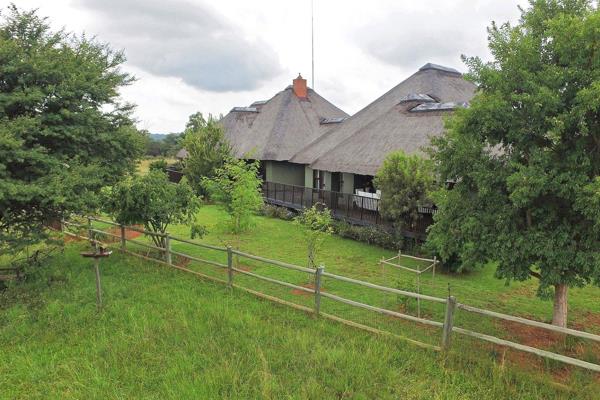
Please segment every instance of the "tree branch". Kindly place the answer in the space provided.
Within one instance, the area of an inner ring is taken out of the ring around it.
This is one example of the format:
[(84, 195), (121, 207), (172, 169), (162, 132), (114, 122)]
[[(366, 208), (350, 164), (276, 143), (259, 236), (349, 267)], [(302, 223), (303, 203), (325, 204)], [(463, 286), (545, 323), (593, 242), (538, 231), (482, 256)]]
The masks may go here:
[(540, 274), (537, 272), (530, 270), (528, 271), (529, 275), (530, 275), (536, 278), (541, 280), (541, 274)]

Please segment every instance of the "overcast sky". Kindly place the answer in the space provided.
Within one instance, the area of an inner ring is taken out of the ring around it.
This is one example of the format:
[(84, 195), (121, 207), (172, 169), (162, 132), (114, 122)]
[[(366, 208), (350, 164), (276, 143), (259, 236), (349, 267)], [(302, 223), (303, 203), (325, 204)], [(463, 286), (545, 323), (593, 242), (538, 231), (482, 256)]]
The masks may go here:
[[(128, 59), (125, 68), (139, 80), (122, 91), (123, 98), (138, 105), (136, 112), (140, 127), (157, 133), (178, 132), (182, 130), (189, 115), (197, 111), (216, 114), (228, 112), (232, 107), (248, 105), (255, 100), (267, 99), (286, 87), (299, 72), (311, 82), (311, 1), (269, 0), (217, 0), (18, 0), (16, 4), (23, 8), (38, 8), (41, 15), (48, 16), (55, 28), (65, 27), (69, 31), (94, 35), (118, 49), (123, 49)], [(460, 54), (475, 55), (487, 59), (486, 28), (492, 22), (516, 21), (519, 17), (518, 4), (525, 5), (525, 0), (433, 0), (425, 2), (398, 0), (314, 0), (315, 50), (315, 90), (351, 115), (416, 71), (423, 63), (432, 62), (464, 70)], [(0, 0), (3, 8), (11, 2)]]

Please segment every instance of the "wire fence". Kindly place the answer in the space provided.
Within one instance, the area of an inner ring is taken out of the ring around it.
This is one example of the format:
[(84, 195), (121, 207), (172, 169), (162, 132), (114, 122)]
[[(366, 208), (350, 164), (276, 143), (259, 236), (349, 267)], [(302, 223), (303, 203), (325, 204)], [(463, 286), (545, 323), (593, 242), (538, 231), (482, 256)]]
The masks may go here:
[[(324, 266), (312, 269), (239, 251), (229, 246), (216, 246), (160, 233), (151, 232), (138, 227), (124, 226), (114, 222), (93, 217), (86, 217), (77, 221), (62, 221), (61, 230), (65, 235), (88, 240), (95, 246), (116, 246), (125, 253), (163, 264), (259, 297), (350, 326), (375, 333), (399, 338), (421, 347), (446, 353), (451, 349), (453, 335), (459, 335), (514, 349), (600, 373), (600, 365), (591, 362), (500, 338), (471, 329), (455, 326), (457, 311), (468, 313), (527, 326), (561, 335), (574, 337), (600, 343), (600, 335), (573, 329), (560, 327), (529, 319), (475, 307), (458, 302), (455, 296), (439, 297), (381, 285), (327, 272)], [(393, 309), (398, 299), (413, 299), (419, 301), (418, 315), (412, 315), (405, 311)], [(373, 304), (372, 297), (363, 296), (366, 291), (375, 291), (385, 296), (377, 304)], [(162, 238), (151, 243), (134, 238), (137, 234), (150, 238)], [(421, 301), (432, 306), (426, 310), (421, 310)], [(375, 314), (387, 318), (375, 320), (371, 317)], [(164, 243), (164, 247), (155, 246), (157, 242)], [(426, 328), (414, 330), (417, 324)], [(431, 268), (435, 268), (436, 260), (426, 260), (433, 261)], [(270, 267), (260, 269), (258, 265)], [(416, 331), (419, 337), (414, 339)]]

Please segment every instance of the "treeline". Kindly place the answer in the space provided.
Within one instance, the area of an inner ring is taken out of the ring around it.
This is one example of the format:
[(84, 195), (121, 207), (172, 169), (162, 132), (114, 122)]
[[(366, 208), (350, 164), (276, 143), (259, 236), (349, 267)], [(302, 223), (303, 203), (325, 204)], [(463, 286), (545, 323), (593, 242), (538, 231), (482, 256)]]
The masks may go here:
[(159, 139), (154, 135), (145, 132), (145, 155), (149, 157), (160, 157), (171, 158), (175, 156), (182, 146), (182, 133), (171, 133), (165, 135)]

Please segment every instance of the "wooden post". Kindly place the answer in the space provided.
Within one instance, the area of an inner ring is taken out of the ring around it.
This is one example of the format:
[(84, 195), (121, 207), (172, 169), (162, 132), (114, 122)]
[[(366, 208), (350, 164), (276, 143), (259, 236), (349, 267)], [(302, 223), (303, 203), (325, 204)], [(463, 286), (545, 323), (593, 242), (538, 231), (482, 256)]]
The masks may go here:
[(363, 219), (364, 202), (364, 197), (360, 196), (361, 200), (360, 218), (361, 222)]
[(60, 228), (61, 232), (63, 232), (64, 234), (65, 228), (64, 218), (61, 217), (60, 222)]
[[(421, 271), (417, 272), (417, 293), (420, 294), (421, 294), (420, 289), (420, 279)], [(421, 297), (418, 297), (417, 300), (417, 315), (420, 319), (421, 315), (420, 298)]]
[(433, 261), (434, 259), (432, 270), (432, 284), (434, 283), (435, 275), (437, 260), (436, 256), (435, 255)]
[(122, 224), (120, 224), (121, 246), (122, 251), (126, 250), (126, 237), (125, 226)]
[(320, 311), (321, 289), (322, 278), (322, 274), (324, 271), (324, 266), (320, 265), (316, 270), (315, 275), (315, 307), (314, 307), (316, 316), (317, 315), (319, 315)]
[(451, 343), (451, 336), (453, 328), (454, 320), (454, 313), (456, 306), (456, 298), (453, 296), (448, 296), (446, 304), (446, 310), (443, 328), (442, 345), (442, 349), (445, 353), (449, 350)]
[(171, 248), (170, 235), (167, 233), (165, 237), (165, 259), (168, 265), (172, 265), (172, 259)]
[(96, 283), (96, 292), (97, 308), (99, 311), (102, 307), (102, 292), (100, 276), (99, 265), (100, 259), (98, 258), (94, 258), (95, 277)]
[(233, 255), (231, 246), (227, 246), (227, 257), (228, 277), (228, 286), (231, 288), (233, 284)]
[(93, 229), (92, 225), (92, 221), (90, 217), (87, 217), (88, 223), (88, 239), (89, 239), (92, 246), (96, 249), (97, 249), (97, 244), (94, 238), (94, 232), (91, 230)]

